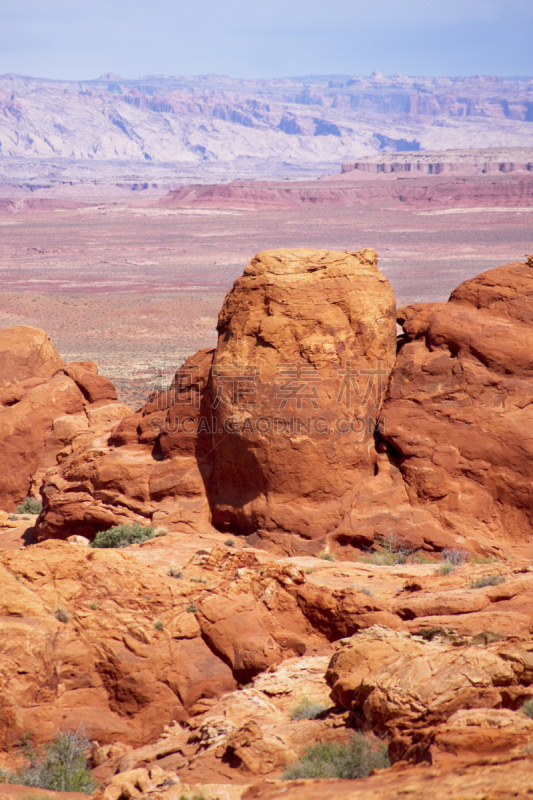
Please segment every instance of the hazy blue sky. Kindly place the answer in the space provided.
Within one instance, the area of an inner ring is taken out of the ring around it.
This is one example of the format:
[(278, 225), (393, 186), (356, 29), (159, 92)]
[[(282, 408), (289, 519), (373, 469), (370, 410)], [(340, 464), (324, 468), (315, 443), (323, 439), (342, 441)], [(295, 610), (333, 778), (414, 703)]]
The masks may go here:
[(0, 74), (9, 72), (42, 77), (78, 79), (96, 77), (105, 72), (114, 72), (124, 77), (151, 74), (190, 75), (212, 73), (241, 77), (272, 77), (317, 74), (369, 74), (376, 68), (385, 74), (436, 75), (496, 74), (501, 75), (533, 75), (533, 0), (345, 0), (199, 0), (29, 0), (8, 3), (4, 0), (0, 28)]

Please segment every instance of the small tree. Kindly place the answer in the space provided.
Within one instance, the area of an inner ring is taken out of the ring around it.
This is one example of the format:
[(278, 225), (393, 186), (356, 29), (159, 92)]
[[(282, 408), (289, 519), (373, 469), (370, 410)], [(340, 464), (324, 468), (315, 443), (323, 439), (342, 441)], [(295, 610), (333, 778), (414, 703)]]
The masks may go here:
[(11, 778), (11, 782), (53, 791), (64, 791), (91, 794), (94, 789), (94, 785), (85, 753), (90, 744), (82, 731), (79, 727), (77, 731), (63, 730), (54, 738), (50, 744), (41, 749), (27, 748), (27, 758), (29, 763)]

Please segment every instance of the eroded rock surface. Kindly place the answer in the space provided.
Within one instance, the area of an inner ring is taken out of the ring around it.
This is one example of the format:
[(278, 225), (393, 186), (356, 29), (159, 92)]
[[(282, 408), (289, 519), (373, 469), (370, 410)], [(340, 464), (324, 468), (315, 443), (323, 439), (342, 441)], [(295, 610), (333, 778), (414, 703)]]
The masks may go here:
[[(223, 430), (234, 421), (238, 432), (216, 441), (214, 472), (209, 488), (214, 524), (219, 528), (253, 534), (257, 529), (298, 534), (315, 539), (337, 528), (354, 501), (357, 487), (375, 471), (374, 430), (378, 420), (382, 398), (395, 357), (394, 296), (387, 279), (377, 270), (377, 255), (371, 250), (349, 253), (300, 249), (267, 251), (255, 257), (226, 298), (218, 320), (219, 339), (213, 363), (218, 378), (213, 382), (222, 401), (216, 405), (216, 419)], [(233, 403), (223, 378), (237, 364), (246, 368), (239, 385), (242, 395)], [(254, 377), (245, 388), (246, 376)]]
[(0, 439), (2, 443), (3, 468), (0, 477), (0, 508), (11, 511), (30, 494), (38, 494), (45, 472), (78, 447), (90, 428), (93, 436), (106, 432), (131, 410), (117, 401), (117, 394), (111, 382), (99, 375), (95, 362), (83, 362), (66, 365), (59, 356), (46, 333), (33, 328), (20, 326), (0, 331)]
[(533, 445), (529, 433), (533, 425), (533, 362), (531, 356), (533, 341), (533, 272), (530, 265), (516, 263), (497, 268), (462, 284), (453, 292), (448, 303), (424, 304), (399, 310), (406, 341), (397, 358), (384, 407), (384, 436), (392, 448), (392, 459), (400, 467), (412, 506), (430, 511), (443, 528), (495, 552), (513, 543), (527, 540), (532, 530), (531, 490)]

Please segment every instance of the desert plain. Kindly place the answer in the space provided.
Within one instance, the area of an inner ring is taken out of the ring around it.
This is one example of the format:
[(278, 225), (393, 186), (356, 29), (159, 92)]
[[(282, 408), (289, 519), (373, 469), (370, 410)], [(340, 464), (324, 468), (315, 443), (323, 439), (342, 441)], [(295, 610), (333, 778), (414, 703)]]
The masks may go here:
[(70, 186), (67, 197), (12, 196), (0, 202), (0, 326), (31, 325), (47, 331), (65, 361), (95, 359), (102, 373), (116, 384), (121, 399), (136, 406), (145, 401), (152, 388), (163, 385), (190, 353), (216, 344), (216, 320), (224, 296), (255, 252), (278, 247), (302, 247), (354, 251), (371, 246), (378, 252), (379, 266), (394, 288), (398, 307), (411, 303), (446, 300), (454, 287), (479, 273), (509, 261), (520, 261), (533, 250), (533, 172), (523, 170), (471, 175), (368, 174), (353, 172), (337, 174), (304, 181), (238, 182), (216, 186), (210, 195), (204, 184), (139, 199), (109, 197), (110, 187), (101, 187), (102, 198), (75, 196)]

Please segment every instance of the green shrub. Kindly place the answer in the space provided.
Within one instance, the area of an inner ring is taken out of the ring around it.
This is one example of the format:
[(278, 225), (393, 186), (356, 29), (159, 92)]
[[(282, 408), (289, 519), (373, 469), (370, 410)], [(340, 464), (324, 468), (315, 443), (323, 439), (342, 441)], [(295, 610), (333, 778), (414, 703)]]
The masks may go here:
[(329, 707), (327, 704), (316, 702), (309, 697), (304, 695), (296, 707), (290, 710), (289, 715), (292, 720), (314, 719)]
[(320, 742), (308, 748), (300, 760), (286, 769), (282, 776), (282, 780), (289, 780), (327, 778), (356, 779), (368, 776), (372, 769), (390, 767), (386, 746), (380, 742), (373, 741), (361, 734), (356, 733), (348, 744), (325, 742)]
[(476, 589), (479, 588), (483, 588), (489, 586), (495, 586), (501, 584), (506, 580), (505, 576), (493, 575), (482, 577), (472, 582), (470, 588)]
[(21, 505), (17, 506), (17, 514), (40, 514), (42, 510), (42, 502), (40, 499), (32, 497), (27, 497)]
[(164, 625), (162, 621), (160, 620), (156, 620), (158, 621), (154, 622), (154, 628), (159, 631), (161, 631), (164, 629)]
[(533, 719), (533, 698), (526, 700), (520, 709), (522, 713), (528, 717)]
[(27, 764), (18, 772), (10, 775), (10, 782), (27, 786), (40, 788), (52, 791), (80, 792), (86, 794), (91, 794), (95, 788), (87, 762), (85, 753), (90, 743), (79, 729), (77, 732), (63, 731), (57, 735), (50, 744), (40, 749), (35, 749), (29, 746), (25, 749)]
[(197, 613), (198, 611), (198, 609), (194, 603), (190, 603), (186, 608), (186, 612), (191, 613)]
[(64, 610), (58, 607), (54, 613), (54, 615), (57, 620), (63, 623), (67, 623), (69, 621), (70, 617), (68, 613)]
[(432, 559), (427, 557), (427, 555), (422, 551), (416, 551), (413, 556), (412, 559), (415, 564), (431, 564), (435, 562)]
[(440, 627), (434, 627), (430, 628), (420, 629), (415, 635), (420, 637), (427, 641), (432, 641), (436, 637), (441, 635), (445, 635), (446, 632), (444, 628)]
[(331, 562), (336, 561), (335, 555), (329, 552), (322, 552), (318, 554), (318, 558)]
[(228, 539), (224, 541), (224, 544), (229, 547), (234, 548), (236, 547), (236, 543), (235, 540), (232, 539)]
[(98, 610), (98, 606), (97, 603), (93, 602), (90, 603), (90, 608), (94, 611)]
[(123, 548), (135, 543), (140, 543), (148, 540), (157, 535), (156, 530), (151, 526), (144, 526), (136, 522), (132, 524), (122, 524), (111, 528), (106, 531), (99, 532), (90, 546), (94, 548)]
[(448, 561), (445, 561), (439, 568), (438, 572), (443, 575), (447, 575), (453, 572), (456, 568), (454, 564)]
[(379, 551), (373, 553), (366, 561), (374, 565), (387, 566), (391, 566), (397, 563), (405, 563), (406, 559), (399, 561), (395, 560), (395, 556), (391, 552), (387, 551)]
[(185, 794), (180, 795), (180, 800), (207, 800), (207, 798), (205, 794), (201, 791), (196, 793), (192, 796), (183, 795)]

